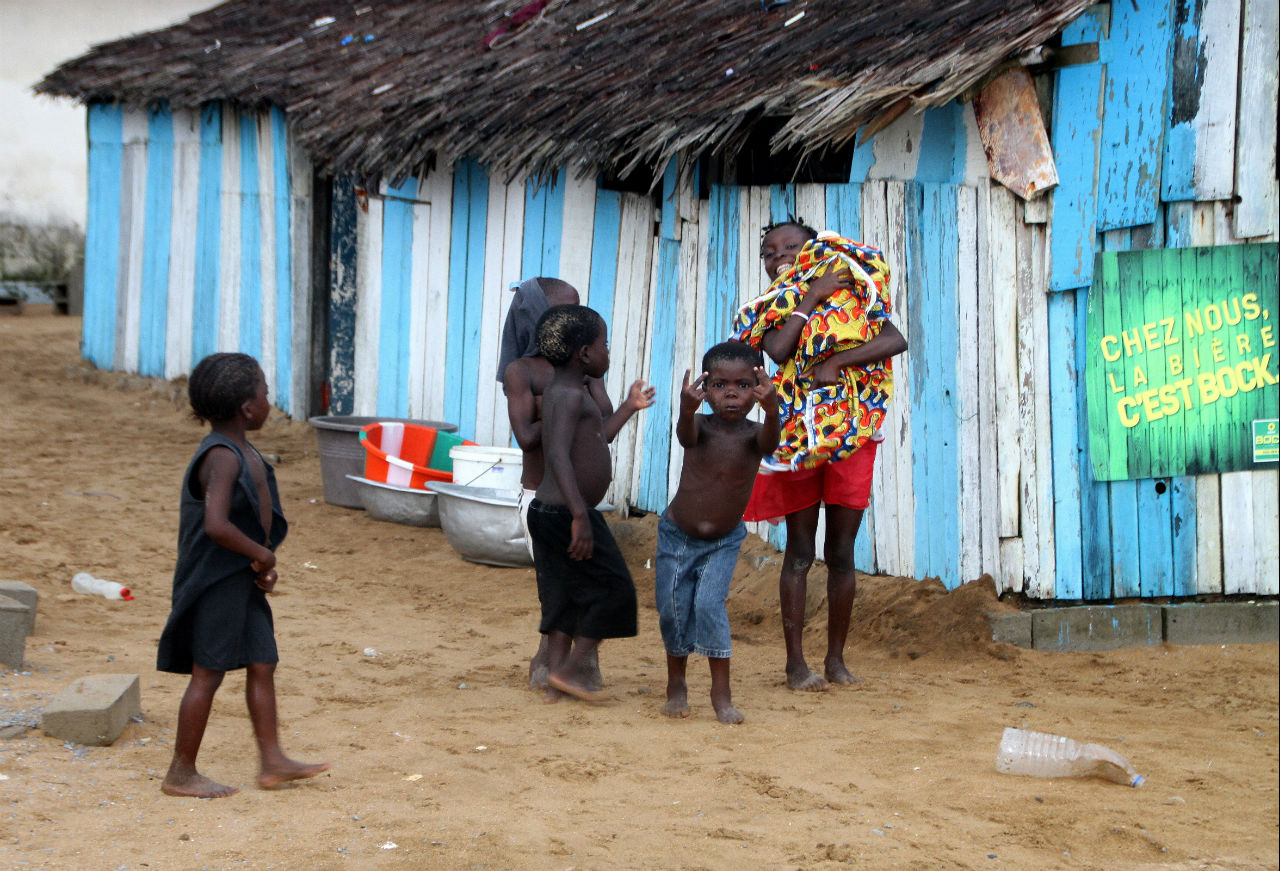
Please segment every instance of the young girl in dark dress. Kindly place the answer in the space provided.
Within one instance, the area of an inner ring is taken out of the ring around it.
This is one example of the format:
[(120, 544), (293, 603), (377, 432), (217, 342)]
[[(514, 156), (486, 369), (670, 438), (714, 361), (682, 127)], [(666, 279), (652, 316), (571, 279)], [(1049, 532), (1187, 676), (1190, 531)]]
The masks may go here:
[(201, 360), (189, 377), (188, 388), (193, 416), (212, 425), (184, 475), (180, 506), (178, 554), (174, 577), (171, 612), (159, 642), (158, 670), (192, 675), (180, 705), (173, 758), (161, 788), (166, 794), (210, 798), (232, 795), (238, 789), (213, 781), (197, 772), (196, 759), (216, 692), (227, 670), (246, 668), (246, 700), (260, 754), (259, 786), (266, 788), (316, 775), (330, 768), (327, 763), (307, 764), (286, 757), (279, 744), (274, 679), (278, 658), (271, 610), (266, 598), (277, 582), (275, 550), (287, 532), (273, 470), (246, 438), (246, 432), (261, 429), (271, 411), (265, 377), (257, 362), (246, 354), (218, 353)]

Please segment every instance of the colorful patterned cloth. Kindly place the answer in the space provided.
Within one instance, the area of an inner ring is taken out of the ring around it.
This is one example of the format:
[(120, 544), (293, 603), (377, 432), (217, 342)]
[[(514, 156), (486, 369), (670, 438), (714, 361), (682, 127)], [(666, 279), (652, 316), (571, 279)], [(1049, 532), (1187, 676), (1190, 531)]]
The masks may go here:
[(861, 345), (878, 334), (882, 323), (890, 315), (889, 271), (880, 251), (827, 231), (805, 244), (794, 263), (759, 297), (745, 304), (735, 315), (732, 337), (761, 350), (765, 333), (787, 320), (807, 292), (808, 282), (843, 263), (855, 275), (855, 288), (838, 290), (816, 308), (805, 325), (795, 352), (772, 377), (778, 396), (782, 429), (779, 447), (764, 466), (777, 470), (809, 469), (849, 456), (877, 432), (893, 389), (891, 360), (844, 369), (839, 384), (817, 387), (811, 375), (812, 367), (831, 355)]

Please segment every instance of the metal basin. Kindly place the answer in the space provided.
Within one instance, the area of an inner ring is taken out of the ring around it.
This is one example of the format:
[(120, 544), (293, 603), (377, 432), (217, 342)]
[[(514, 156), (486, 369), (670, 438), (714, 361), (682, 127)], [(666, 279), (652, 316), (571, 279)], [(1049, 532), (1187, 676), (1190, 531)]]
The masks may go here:
[(359, 496), (369, 516), (373, 519), (421, 527), (441, 527), (437, 494), (431, 491), (397, 486), (353, 475), (345, 476), (355, 484)]
[(429, 481), (426, 485), (437, 493), (441, 526), (450, 545), (466, 560), (489, 565), (513, 567), (527, 567), (532, 565), (519, 516), (518, 495), (515, 491)]
[(383, 421), (396, 421), (431, 427), (443, 432), (456, 432), (458, 426), (447, 422), (394, 417), (330, 416), (311, 417), (308, 422), (316, 431), (321, 469), (324, 501), (330, 504), (357, 509), (363, 507), (356, 485), (347, 479), (352, 476), (361, 476), (365, 468), (365, 450), (360, 446), (359, 435), (362, 427), (371, 423)]

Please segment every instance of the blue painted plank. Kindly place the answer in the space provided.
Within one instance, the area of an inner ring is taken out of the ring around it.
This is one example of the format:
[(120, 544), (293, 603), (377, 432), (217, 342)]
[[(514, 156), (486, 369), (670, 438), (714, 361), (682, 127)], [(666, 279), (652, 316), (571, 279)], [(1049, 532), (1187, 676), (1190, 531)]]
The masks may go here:
[(919, 182), (956, 183), (962, 182), (965, 169), (965, 152), (968, 139), (964, 121), (964, 107), (957, 100), (940, 107), (928, 110), (924, 114), (919, 156), (915, 177)]
[(862, 238), (861, 221), (861, 183), (838, 185), (833, 184), (826, 187), (826, 223), (828, 228), (835, 230), (847, 238), (858, 240)]
[(593, 223), (589, 301), (590, 307), (599, 313), (606, 324), (611, 324), (617, 279), (617, 269), (621, 223), (621, 193), (598, 188)]
[(949, 589), (960, 583), (959, 477), (958, 452), (958, 365), (957, 301), (959, 240), (956, 222), (957, 196), (953, 185), (924, 184), (908, 186), (908, 283), (913, 289), (908, 305), (909, 335), (930, 337), (929, 343), (912, 357), (911, 419), (913, 428), (913, 480), (929, 483), (919, 489), (915, 523), (916, 574), (938, 576)]
[[(1049, 288), (1056, 291), (1088, 287), (1092, 282), (1095, 242), (1098, 154), (1102, 125), (1101, 106), (1103, 69), (1100, 63), (1064, 68), (1056, 73), (1051, 139), (1060, 182), (1053, 195)], [(1086, 12), (1062, 33), (1063, 45), (1096, 42), (1106, 33), (1106, 7), (1095, 7)]]
[(710, 345), (728, 335), (737, 306), (740, 210), (740, 187), (712, 186), (709, 197), (709, 209), (707, 283), (704, 299), (705, 344)]
[(118, 275), (119, 271), (119, 236), (122, 189), (123, 130), (123, 109), (117, 104), (91, 103), (88, 108), (88, 205), (86, 239), (84, 307), (82, 328), (84, 357), (100, 368), (112, 368), (114, 364)]
[(357, 294), (357, 203), (354, 180), (351, 176), (338, 176), (332, 182), (331, 217), (330, 300), (329, 313), (330, 359), (328, 376), (330, 389), (329, 414), (350, 415), (354, 409), (356, 300)]
[(675, 240), (676, 236), (676, 228), (677, 164), (675, 158), (671, 158), (664, 170), (661, 202), (660, 225), (660, 237), (664, 239)]
[(239, 350), (260, 359), (262, 350), (262, 290), (261, 261), (262, 237), (257, 122), (256, 112), (239, 112), (238, 122), (240, 145), (240, 182), (241, 190), (240, 223), (241, 234), (240, 279), (240, 323)]
[(197, 218), (192, 327), (192, 357), (193, 363), (216, 351), (220, 309), (219, 286), (220, 282), (222, 205), (221, 200), (222, 165), (222, 105), (216, 101), (201, 106), (200, 158), (197, 203)]
[(270, 122), (272, 126), (274, 197), (276, 308), (276, 364), (275, 382), (272, 386), (277, 406), (291, 409), (291, 387), (293, 372), (292, 350), (293, 344), (293, 315), (291, 199), (288, 128), (284, 111), (273, 105), (270, 110)]
[(446, 386), (445, 397), (446, 419), (457, 422), (460, 434), (465, 438), (475, 438), (477, 412), (475, 398), (478, 394), (480, 330), (489, 326), (482, 323), (484, 261), (486, 234), (488, 187), (487, 171), (473, 161), (462, 161), (455, 169), (453, 180), (453, 203), (449, 274), (449, 306), (451, 329), (446, 344)]
[(413, 224), (413, 204), (409, 201), (417, 198), (417, 180), (410, 177), (398, 187), (389, 187), (383, 207), (381, 265), (380, 311), (378, 361), (377, 414), (385, 416), (408, 416), (411, 313), (411, 291)]
[(866, 141), (856, 146), (852, 156), (849, 181), (855, 183), (865, 182), (871, 168), (875, 162), (874, 148), (872, 141)]
[(1051, 434), (1052, 488), (1054, 505), (1055, 569), (1054, 599), (1082, 599), (1083, 530), (1081, 508), (1081, 479), (1079, 433), (1079, 394), (1083, 389), (1083, 370), (1077, 369), (1076, 344), (1084, 339), (1076, 335), (1077, 321), (1076, 298), (1078, 291), (1050, 295), (1048, 299), (1049, 383)]
[(1170, 0), (1141, 2), (1124, 2), (1111, 4), (1112, 16), (1109, 38), (1100, 45), (1100, 58), (1107, 66), (1099, 172), (1098, 229), (1105, 230), (1150, 224), (1156, 220), (1161, 189), (1160, 177), (1171, 49), (1170, 44)]
[(1166, 130), (1161, 178), (1163, 200), (1168, 201), (1195, 200), (1194, 169), (1196, 146), (1195, 118), (1198, 112), (1204, 73), (1203, 62), (1199, 55), (1199, 29), (1204, 10), (1204, 0), (1173, 0), (1171, 80), (1168, 125)]
[(172, 116), (166, 104), (149, 109), (146, 192), (139, 332), (139, 373), (160, 378), (164, 376), (170, 244), (171, 240), (174, 149)]
[[(1089, 600), (1109, 598), (1111, 594), (1111, 523), (1108, 485), (1093, 479), (1093, 468), (1088, 455), (1089, 443), (1088, 393), (1084, 384), (1077, 381), (1077, 442), (1079, 449), (1081, 548), (1081, 580), (1080, 597)], [(1078, 374), (1086, 371), (1088, 349), (1087, 334), (1088, 290), (1082, 289), (1074, 293), (1076, 305), (1076, 321), (1075, 370)]]
[(786, 220), (794, 217), (809, 220), (803, 216), (796, 215), (796, 210), (794, 186), (790, 185), (774, 185), (769, 188), (770, 201), (769, 216), (769, 222), (776, 222)]
[(562, 171), (558, 171), (549, 179), (538, 185), (533, 179), (526, 182), (521, 267), (521, 278), (541, 276), (558, 278), (563, 227), (563, 217), (565, 188)]
[[(681, 243), (667, 236), (665, 229), (659, 242), (658, 271), (655, 292), (654, 311), (658, 313), (651, 327), (649, 366), (649, 382), (659, 384), (671, 384), (671, 364), (676, 358), (676, 319), (660, 314), (676, 312), (678, 305), (680, 249)], [(658, 401), (644, 414), (640, 482), (636, 496), (638, 505), (645, 510), (660, 511), (666, 507), (668, 500), (668, 474), (672, 425), (670, 401)], [(664, 173), (663, 192), (663, 226), (673, 234), (675, 225), (676, 167), (673, 159)]]

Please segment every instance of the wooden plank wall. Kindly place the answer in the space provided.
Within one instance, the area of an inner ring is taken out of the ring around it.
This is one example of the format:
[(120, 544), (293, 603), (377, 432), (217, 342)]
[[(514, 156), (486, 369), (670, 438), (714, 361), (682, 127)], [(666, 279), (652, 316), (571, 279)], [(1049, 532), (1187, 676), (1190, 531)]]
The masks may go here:
[[(618, 435), (609, 501), (650, 511), (663, 509), (678, 479), (681, 452), (671, 433), (683, 372), (727, 332), (734, 310), (766, 286), (757, 255), (761, 226), (792, 214), (882, 247), (891, 266), (895, 321), (911, 345), (895, 369), (896, 389), (856, 558), (862, 570), (941, 579), (951, 587), (988, 572), (1000, 588), (1042, 599), (1070, 600), (1277, 592), (1277, 473), (1272, 471), (1105, 483), (1092, 481), (1088, 459), (1085, 320), (1095, 251), (1225, 244), (1276, 238), (1274, 26), (1275, 0), (1172, 0), (1162, 16), (1152, 4), (1104, 4), (1089, 11), (1062, 35), (1065, 45), (1099, 42), (1099, 61), (1055, 73), (1050, 129), (1062, 183), (1049, 199), (1027, 204), (983, 177), (968, 107), (955, 106), (901, 119), (856, 154), (854, 179), (847, 184), (713, 187), (699, 200), (698, 181), (667, 171), (655, 196), (609, 190), (574, 176), (503, 184), (473, 162), (360, 194), (350, 178), (334, 181), (329, 306), (332, 411), (454, 421), (465, 436), (489, 444), (511, 444), (496, 367), (497, 343), (513, 283), (539, 273), (570, 280), (608, 323), (613, 364), (607, 386), (616, 405), (637, 378), (656, 384), (658, 403)], [(305, 415), (310, 303), (310, 173), (279, 112), (248, 113), (212, 103), (196, 111), (89, 109), (90, 180), (84, 354), (98, 365), (173, 378), (213, 349), (243, 349), (262, 358), (279, 405)], [(784, 547), (783, 530), (762, 525), (755, 531)]]
[(165, 108), (131, 109), (95, 104), (89, 110), (91, 185), (87, 243), (85, 353), (96, 365), (170, 379), (186, 372), (202, 357), (217, 350), (243, 351), (258, 357), (268, 377), (274, 403), (294, 414), (301, 414), (294, 359), (306, 360), (306, 333), (296, 329), (295, 299), (306, 299), (307, 270), (294, 270), (292, 165), (297, 162), (282, 111), (237, 112), (212, 104), (198, 112)]

